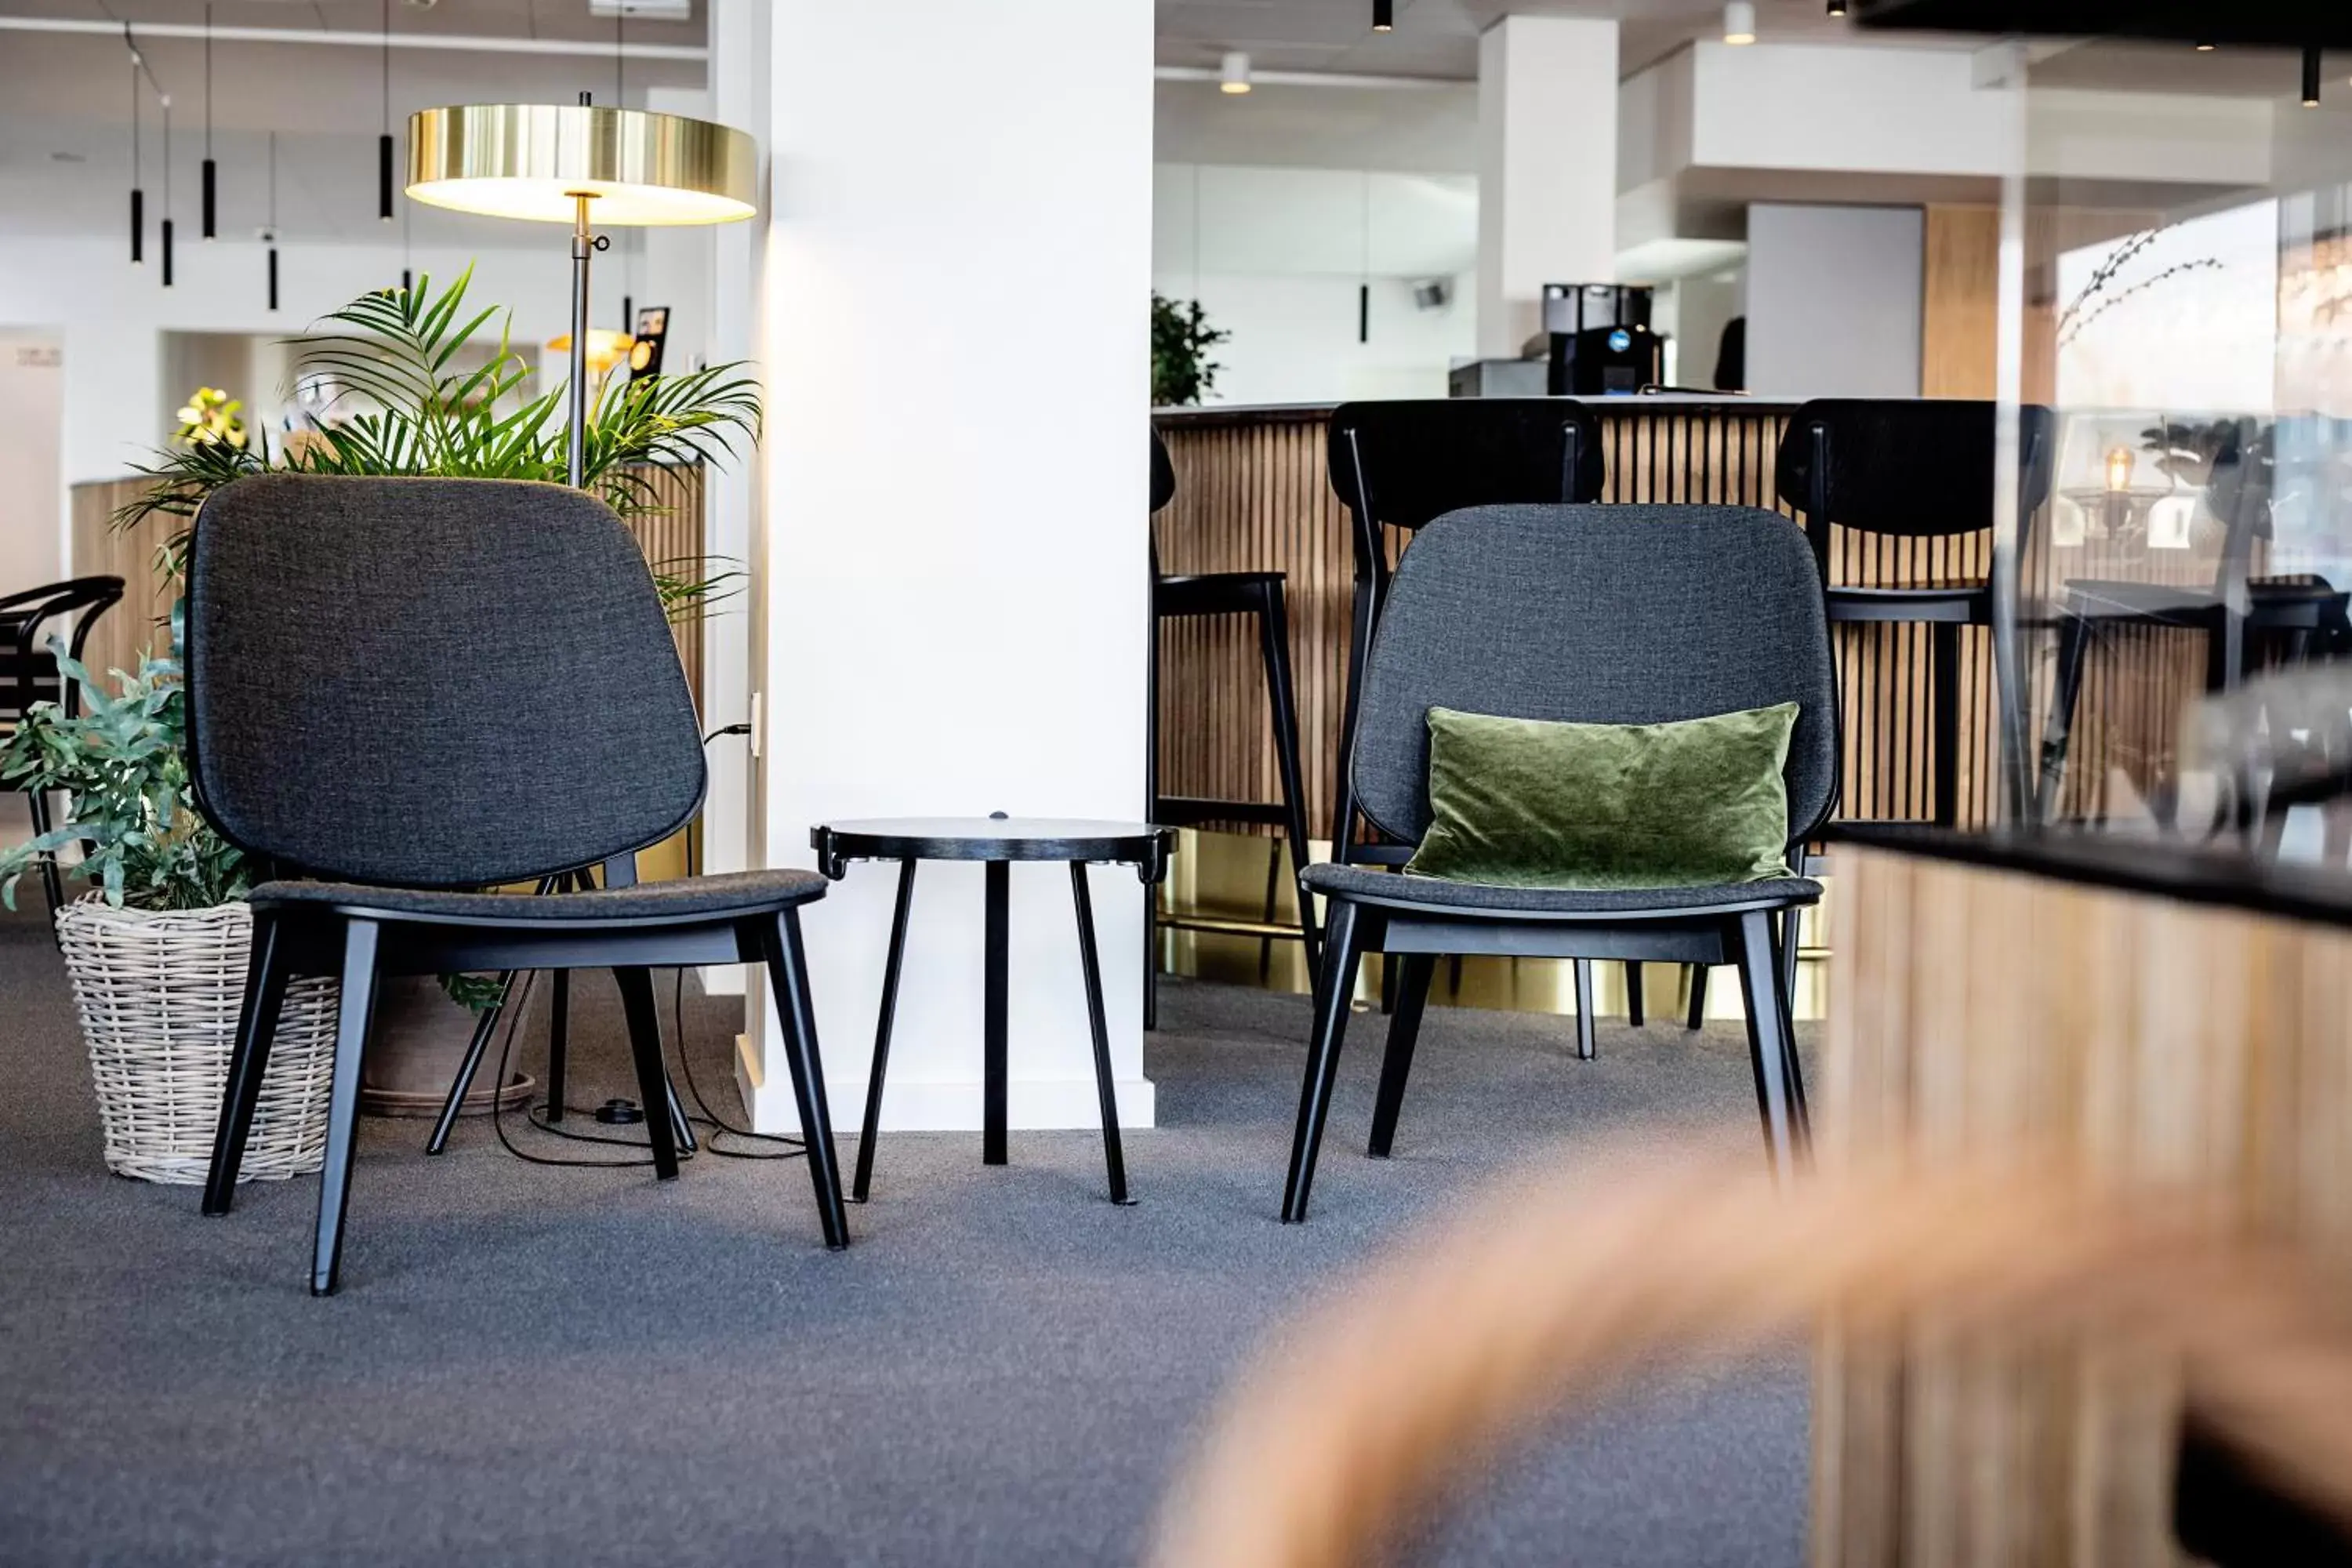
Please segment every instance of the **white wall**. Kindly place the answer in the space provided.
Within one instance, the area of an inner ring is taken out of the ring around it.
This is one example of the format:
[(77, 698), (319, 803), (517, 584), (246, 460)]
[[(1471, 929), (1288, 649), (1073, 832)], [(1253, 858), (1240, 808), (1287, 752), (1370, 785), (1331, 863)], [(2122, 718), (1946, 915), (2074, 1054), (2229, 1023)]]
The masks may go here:
[(1917, 207), (1822, 206), (1758, 204), (1749, 209), (1747, 289), (1748, 386), (1759, 395), (1777, 397), (1835, 396), (1906, 398), (1920, 395), (1924, 213)]
[[(928, 813), (1134, 817), (1143, 807), (1148, 578), (1147, 298), (1151, 274), (1152, 8), (1148, 0), (900, 0), (888, 6), (777, 0), (768, 53), (772, 190), (764, 292), (769, 391), (758, 667), (768, 719), (759, 785), (767, 859), (807, 866), (809, 826), (831, 818)], [(885, 1126), (977, 1127), (981, 1106), (981, 873), (977, 865), (924, 867), (915, 898)], [(1087, 1127), (1097, 1114), (1066, 872), (1031, 865), (1012, 868), (1011, 1115), (1014, 1126)], [(892, 868), (862, 864), (805, 918), (810, 969), (838, 1124), (858, 1117), (892, 903)], [(1139, 1028), (1143, 892), (1130, 868), (1092, 872), (1120, 1111), (1132, 1123), (1152, 1119)], [(741, 1075), (760, 1129), (793, 1125), (789, 1085), (764, 1005)]]
[[(1444, 396), (1450, 365), (1475, 352), (1475, 268), (1477, 237), (1477, 184), (1472, 176), (1367, 171), (1161, 163), (1154, 171), (1153, 290), (1174, 300), (1199, 300), (1212, 326), (1234, 334), (1209, 356), (1221, 369), (1206, 402), (1219, 404), (1336, 401), (1352, 397)], [(1445, 307), (1423, 310), (1413, 300), (1414, 283), (1446, 282), (1453, 297)], [(1359, 341), (1359, 286), (1371, 284), (1370, 336)]]
[(1606, 282), (1615, 279), (1619, 113), (1619, 31), (1615, 20), (1508, 15), (1481, 36), (1479, 55), (1480, 223), (1478, 258), (1478, 351), (1487, 356), (1513, 356), (1540, 323), (1541, 290), (1549, 282)]
[(56, 581), (63, 574), (64, 558), (58, 521), (65, 377), (58, 337), (52, 332), (0, 331), (0, 473), (6, 477), (0, 488), (0, 595)]

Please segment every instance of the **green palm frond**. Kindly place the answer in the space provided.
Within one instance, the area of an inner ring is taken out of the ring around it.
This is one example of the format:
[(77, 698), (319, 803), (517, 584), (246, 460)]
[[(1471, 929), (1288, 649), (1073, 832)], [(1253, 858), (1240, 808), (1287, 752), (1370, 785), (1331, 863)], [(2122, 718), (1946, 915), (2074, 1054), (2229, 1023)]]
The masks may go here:
[[(470, 267), (439, 290), (427, 274), (412, 289), (371, 290), (321, 319), (322, 331), (298, 342), (297, 376), (326, 380), (338, 388), (329, 407), (334, 417), (272, 453), (259, 432), (247, 449), (209, 443), (172, 450), (141, 471), (155, 482), (114, 516), (115, 527), (130, 527), (156, 513), (191, 521), (209, 494), (237, 479), (272, 470), (364, 477), (415, 475), (566, 482), (568, 439), (564, 388), (525, 396), (534, 370), (512, 345), (510, 311), (469, 306)], [(627, 519), (657, 512), (664, 503), (648, 468), (694, 463), (722, 467), (757, 443), (761, 430), (760, 388), (742, 364), (725, 364), (673, 375), (609, 381), (593, 402), (583, 435), (583, 486)], [(652, 572), (673, 618), (696, 613), (730, 595), (739, 570), (697, 577), (694, 563), (663, 563)], [(175, 575), (184, 560), (184, 526), (158, 552), (159, 567)]]

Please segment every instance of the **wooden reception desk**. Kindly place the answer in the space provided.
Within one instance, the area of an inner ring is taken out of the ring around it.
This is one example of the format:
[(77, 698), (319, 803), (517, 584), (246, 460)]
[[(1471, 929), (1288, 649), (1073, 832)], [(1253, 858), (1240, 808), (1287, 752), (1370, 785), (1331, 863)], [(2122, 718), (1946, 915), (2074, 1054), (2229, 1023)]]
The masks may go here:
[[(2227, 1205), (2248, 1229), (2352, 1265), (2352, 874), (2218, 858), (2172, 842), (1875, 833), (1839, 847), (1838, 975), (1814, 1114), (1818, 1153), (1826, 1169), (1850, 1158), (1982, 1163), (2029, 1153), (2125, 1186), (2192, 1191)], [(1957, 1342), (1925, 1325), (1904, 1336), (1831, 1332), (1816, 1363), (1812, 1562), (1818, 1568), (2027, 1563), (2051, 1568), (2182, 1562), (2171, 1541), (2172, 1471), (2180, 1402), (2174, 1369), (2116, 1345), (2045, 1342), (2026, 1350)]]

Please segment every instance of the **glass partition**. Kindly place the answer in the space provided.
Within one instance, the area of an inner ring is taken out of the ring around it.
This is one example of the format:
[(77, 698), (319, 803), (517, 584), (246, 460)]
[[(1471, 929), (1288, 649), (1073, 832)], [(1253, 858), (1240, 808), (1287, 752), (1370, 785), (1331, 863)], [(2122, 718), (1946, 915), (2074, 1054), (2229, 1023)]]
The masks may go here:
[(2345, 867), (2352, 854), (2352, 816), (2332, 797), (2352, 758), (2352, 629), (2345, 613), (2352, 573), (2352, 84), (2331, 76), (2317, 107), (2305, 107), (2300, 51), (2100, 41), (2014, 48), (2006, 72), (2016, 140), (2004, 192), (2001, 380), (2018, 505), (2002, 522), (2000, 561), (2006, 818), (2067, 831), (2116, 834)]

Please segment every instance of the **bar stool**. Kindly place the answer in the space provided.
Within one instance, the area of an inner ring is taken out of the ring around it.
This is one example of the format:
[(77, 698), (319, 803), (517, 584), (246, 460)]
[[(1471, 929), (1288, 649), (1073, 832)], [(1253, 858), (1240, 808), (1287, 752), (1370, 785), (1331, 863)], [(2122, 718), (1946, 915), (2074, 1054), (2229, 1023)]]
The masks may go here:
[[(1353, 611), (1334, 825), (1334, 856), (1340, 864), (1403, 865), (1412, 847), (1380, 840), (1356, 842), (1360, 815), (1350, 778), (1361, 678), (1392, 578), (1381, 527), (1415, 531), (1445, 513), (1482, 504), (1596, 503), (1606, 481), (1599, 418), (1580, 403), (1561, 399), (1469, 398), (1349, 403), (1333, 411), (1326, 458), (1332, 489), (1350, 514), (1354, 560)], [(1575, 962), (1580, 1056), (1593, 1055), (1593, 984), (1591, 960)], [(1643, 1025), (1643, 964), (1626, 962), (1630, 1023)], [(1430, 961), (1408, 961), (1406, 990), (1426, 989)]]
[[(52, 584), (0, 597), (0, 734), (13, 730), (34, 705), (55, 700), (68, 718), (79, 714), (80, 687), (67, 678), (47, 643), (57, 634), (48, 629), (61, 621), (67, 658), (80, 661), (89, 635), (100, 617), (123, 596), (124, 580), (118, 576), (94, 575)], [(39, 864), (45, 898), (52, 918), (64, 902), (62, 878), (54, 852), (42, 855)], [(47, 795), (37, 788), (23, 787), (37, 837), (51, 831)]]
[[(1929, 820), (1943, 827), (1956, 825), (1958, 797), (1959, 633), (1963, 626), (1991, 627), (1994, 594), (1990, 574), (1894, 588), (1832, 582), (1832, 528), (1893, 539), (1950, 539), (1986, 532), (1994, 523), (1999, 405), (1972, 400), (1832, 400), (1809, 402), (1798, 410), (1784, 431), (1775, 468), (1779, 500), (1800, 511), (1823, 581), (1830, 625), (1923, 625), (1929, 627), (1930, 729), (1934, 757)], [(2031, 521), (2050, 490), (2054, 420), (2049, 409), (2029, 405), (2023, 412), (2020, 462), (2021, 517)], [(1785, 994), (1793, 999), (1802, 911), (1792, 910), (1780, 949)], [(1825, 868), (1825, 858), (1808, 851), (1799, 873), (1811, 877)], [(2014, 693), (2011, 671), (1996, 669), (1997, 689)], [(1694, 989), (1693, 1026), (1704, 1005), (1704, 976)]]
[[(1147, 776), (1150, 822), (1163, 826), (1196, 826), (1215, 821), (1279, 826), (1287, 843), (1295, 879), (1306, 871), (1310, 858), (1286, 608), (1286, 574), (1273, 571), (1171, 574), (1161, 573), (1155, 531), (1150, 540), (1153, 626), (1150, 647), (1147, 739)], [(1160, 624), (1171, 620), (1232, 615), (1252, 616), (1256, 621), (1267, 689), (1281, 797), (1276, 803), (1165, 795), (1159, 789)], [(1156, 983), (1159, 964), (1157, 888), (1146, 886), (1144, 1022), (1147, 1028), (1156, 1027)], [(1150, 510), (1155, 516), (1173, 500), (1177, 485), (1165, 443), (1155, 429), (1151, 434)], [(1320, 936), (1311, 900), (1302, 889), (1298, 895), (1299, 930), (1310, 978), (1320, 972)], [(1271, 885), (1267, 918), (1272, 919)]]

